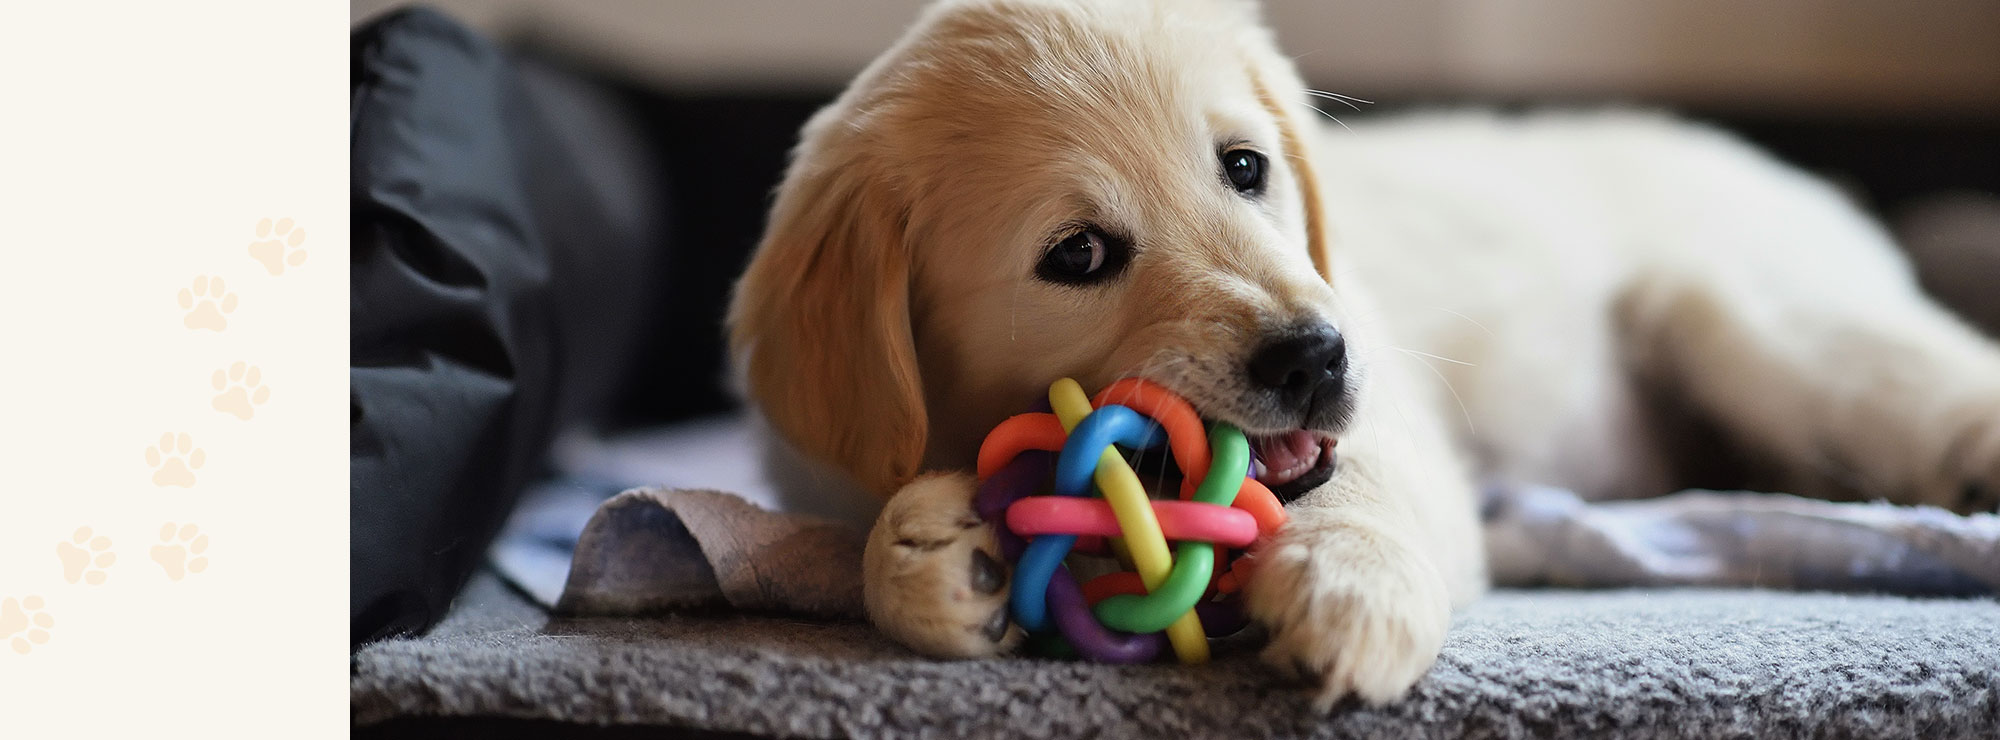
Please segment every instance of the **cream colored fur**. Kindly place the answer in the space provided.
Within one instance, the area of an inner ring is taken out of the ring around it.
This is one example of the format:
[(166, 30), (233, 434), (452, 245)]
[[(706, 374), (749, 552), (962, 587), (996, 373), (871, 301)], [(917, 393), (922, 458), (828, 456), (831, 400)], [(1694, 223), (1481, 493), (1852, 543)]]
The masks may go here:
[[(1204, 415), (1268, 433), (1296, 424), (1245, 399), (1242, 364), (1267, 333), (1295, 320), (1326, 320), (1346, 334), (1361, 395), (1356, 416), (1339, 434), (1340, 469), (1330, 482), (1291, 505), (1292, 524), (1261, 549), (1249, 607), (1271, 634), (1266, 660), (1309, 681), (1322, 706), (1351, 694), (1376, 703), (1400, 696), (1433, 664), (1455, 606), (1477, 597), (1487, 582), (1474, 496), (1475, 478), (1547, 482), (1598, 496), (1649, 495), (1678, 486), (1675, 443), (1655, 423), (1656, 397), (1711, 422), (1797, 492), (1968, 508), (2000, 495), (2000, 350), (1924, 298), (1886, 236), (1831, 190), (1721, 134), (1647, 114), (1421, 116), (1334, 128), (1315, 119), (1302, 85), (1247, 3), (1218, 0), (1069, 2), (971, 0), (939, 3), (805, 128), (761, 246), (731, 306), (732, 343), (749, 392), (776, 432), (789, 495), (817, 510), (842, 510), (853, 490), (888, 497), (870, 536), (864, 574), (869, 615), (884, 632), (930, 655), (976, 657), (1009, 650), (1019, 631), (993, 629), (1007, 592), (981, 588), (975, 550), (998, 551), (970, 511), (972, 456), (983, 433), (1064, 375), (1096, 388), (1126, 374), (1148, 375), (1190, 399)], [(1037, 282), (1033, 266), (1053, 233), (1078, 220), (1115, 222), (1141, 246), (1118, 281), (1080, 289)], [(1270, 155), (1272, 178), (1261, 199), (1245, 199), (1220, 181), (1214, 154), (1224, 142), (1247, 142)]]

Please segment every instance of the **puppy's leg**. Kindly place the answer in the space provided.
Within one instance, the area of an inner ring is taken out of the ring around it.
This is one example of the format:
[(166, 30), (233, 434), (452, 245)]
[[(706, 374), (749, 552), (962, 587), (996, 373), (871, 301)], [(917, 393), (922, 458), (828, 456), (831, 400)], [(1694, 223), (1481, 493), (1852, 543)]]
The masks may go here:
[(1315, 703), (1324, 709), (1350, 693), (1375, 704), (1397, 699), (1428, 671), (1438, 655), (1454, 606), (1473, 600), (1485, 587), (1482, 548), (1472, 487), (1457, 453), (1449, 446), (1433, 405), (1396, 388), (1376, 388), (1356, 424), (1342, 436), (1338, 471), (1330, 482), (1289, 505), (1290, 523), (1257, 554), (1256, 569), (1246, 592), (1250, 614), (1269, 629), (1272, 637), (1263, 658), (1279, 670), (1297, 673), (1314, 684)]
[(984, 657), (1006, 652), (1021, 640), (1021, 630), (1009, 626), (1007, 609), (1009, 575), (992, 530), (976, 514), (971, 503), (978, 484), (970, 474), (959, 473), (924, 476), (901, 488), (884, 507), (869, 536), (864, 555), (864, 601), (870, 618), (877, 628), (910, 648), (939, 657)]
[[(1799, 494), (1838, 499), (1883, 499), (1902, 504), (1924, 504), (1966, 512), (2000, 509), (2000, 348), (1923, 296), (1905, 270), (1889, 269), (1862, 272), (1805, 261), (1759, 272), (1754, 250), (1735, 273), (1718, 274), (1662, 270), (1641, 275), (1621, 300), (1619, 321), (1635, 372), (1651, 374), (1729, 432), (1752, 457), (1779, 467), (1769, 485)], [(1889, 250), (1885, 244), (1826, 244), (1824, 260), (1843, 261), (1843, 250)], [(1794, 281), (1818, 277), (1846, 281), (1840, 291)]]

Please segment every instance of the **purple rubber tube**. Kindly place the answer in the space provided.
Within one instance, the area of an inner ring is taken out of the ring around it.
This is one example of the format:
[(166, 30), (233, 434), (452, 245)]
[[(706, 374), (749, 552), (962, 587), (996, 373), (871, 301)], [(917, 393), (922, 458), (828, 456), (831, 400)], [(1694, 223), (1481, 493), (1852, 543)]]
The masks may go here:
[(1059, 630), (1080, 655), (1091, 661), (1124, 664), (1149, 662), (1156, 659), (1167, 643), (1163, 634), (1128, 634), (1115, 632), (1103, 626), (1090, 611), (1079, 585), (1066, 568), (1058, 568), (1048, 584), (1046, 597), (1051, 614)]

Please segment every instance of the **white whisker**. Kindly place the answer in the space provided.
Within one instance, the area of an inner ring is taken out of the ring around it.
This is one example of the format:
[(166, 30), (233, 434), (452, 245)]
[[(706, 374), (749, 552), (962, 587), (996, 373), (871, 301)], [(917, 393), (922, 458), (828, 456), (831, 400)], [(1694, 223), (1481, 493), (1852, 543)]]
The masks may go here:
[(1009, 315), (1009, 339), (1010, 343), (1018, 341), (1017, 324), (1020, 284), (1018, 280), (1010, 292)]
[(1476, 320), (1459, 312), (1439, 306), (1432, 306), (1436, 309), (1461, 318), (1479, 328), (1489, 336), (1498, 337), (1491, 330)]
[(1392, 346), (1389, 348), (1409, 354), (1421, 356), (1448, 362), (1463, 366), (1472, 367), (1477, 367), (1472, 363), (1415, 350), (1399, 347)]
[(1420, 362), (1444, 383), (1448, 391), (1459, 405), (1467, 425), (1469, 433), (1476, 436), (1477, 432), (1468, 408), (1464, 404), (1462, 399), (1447, 378), (1431, 364), (1416, 353), (1406, 350), (1402, 350), (1408, 352)]
[(1306, 90), (1306, 92), (1314, 97), (1330, 100), (1343, 104), (1358, 112), (1362, 109), (1352, 101), (1344, 97), (1327, 94), (1312, 90)]
[(1347, 130), (1351, 132), (1351, 129), (1346, 124), (1336, 117), (1317, 107), (1307, 103), (1306, 106), (1324, 115)]
[(1312, 95), (1325, 98), (1339, 100), (1345, 102), (1367, 104), (1374, 104), (1374, 101), (1367, 100), (1334, 92), (1308, 88), (1304, 91)]
[(1339, 98), (1329, 96), (1315, 95), (1313, 96), (1331, 100), (1346, 105), (1359, 113), (1360, 108), (1352, 102)]

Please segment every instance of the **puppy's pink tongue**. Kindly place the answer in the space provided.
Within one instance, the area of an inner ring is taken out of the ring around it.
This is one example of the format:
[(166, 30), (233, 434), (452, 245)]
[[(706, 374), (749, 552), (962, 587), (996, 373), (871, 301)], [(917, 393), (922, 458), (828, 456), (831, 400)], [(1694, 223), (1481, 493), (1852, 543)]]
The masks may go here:
[(1320, 456), (1321, 443), (1318, 436), (1304, 430), (1295, 430), (1290, 432), (1252, 437), (1250, 441), (1265, 471), (1258, 479), (1267, 485), (1284, 485), (1313, 469)]

